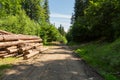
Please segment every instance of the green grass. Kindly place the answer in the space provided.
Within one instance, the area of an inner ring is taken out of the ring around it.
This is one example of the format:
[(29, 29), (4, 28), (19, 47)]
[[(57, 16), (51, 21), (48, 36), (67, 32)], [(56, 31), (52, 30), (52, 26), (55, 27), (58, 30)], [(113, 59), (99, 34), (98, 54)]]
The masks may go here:
[(11, 68), (13, 63), (18, 59), (16, 58), (7, 58), (3, 59), (0, 59), (0, 78), (3, 74), (5, 69), (7, 69)]
[(120, 78), (117, 73), (120, 72), (120, 39), (117, 40), (111, 43), (97, 43), (93, 42), (85, 45), (80, 46), (80, 48), (75, 51), (77, 54), (78, 55), (85, 60), (86, 60), (86, 62), (92, 66), (97, 70), (98, 70), (99, 73), (105, 77), (105, 80), (119, 80)]

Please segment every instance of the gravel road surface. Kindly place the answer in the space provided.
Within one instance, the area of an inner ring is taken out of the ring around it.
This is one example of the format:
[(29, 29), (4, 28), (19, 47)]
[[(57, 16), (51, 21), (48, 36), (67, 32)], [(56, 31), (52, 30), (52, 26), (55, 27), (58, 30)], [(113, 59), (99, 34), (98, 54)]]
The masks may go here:
[(84, 61), (79, 58), (76, 57), (72, 54), (74, 54), (72, 50), (67, 47), (69, 46), (50, 46), (49, 49), (41, 54), (37, 55), (34, 57), (30, 59), (26, 60), (24, 60), (14, 65), (12, 69), (6, 70), (4, 75), (2, 79), (3, 80), (104, 80), (103, 78), (87, 65), (84, 62)]

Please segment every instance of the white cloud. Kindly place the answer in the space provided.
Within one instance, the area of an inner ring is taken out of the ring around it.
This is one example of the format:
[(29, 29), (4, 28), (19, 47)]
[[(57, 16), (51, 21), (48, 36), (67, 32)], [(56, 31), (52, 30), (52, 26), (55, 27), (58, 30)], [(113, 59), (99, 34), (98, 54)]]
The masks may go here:
[(60, 14), (58, 13), (53, 13), (49, 15), (51, 16), (49, 17), (56, 18), (63, 18), (70, 19), (71, 17), (71, 15)]
[(59, 27), (60, 25), (61, 24), (64, 28), (66, 32), (67, 32), (71, 24), (70, 25), (71, 15), (67, 14), (69, 15), (64, 14), (54, 13), (53, 12), (50, 16), (50, 21), (53, 25), (54, 23), (56, 27)]

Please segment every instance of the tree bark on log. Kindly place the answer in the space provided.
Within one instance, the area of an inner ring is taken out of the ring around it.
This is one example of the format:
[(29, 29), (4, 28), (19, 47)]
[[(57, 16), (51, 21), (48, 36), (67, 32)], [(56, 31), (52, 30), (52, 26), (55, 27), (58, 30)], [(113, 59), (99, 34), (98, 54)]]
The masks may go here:
[(32, 46), (25, 46), (20, 48), (20, 51), (23, 52), (30, 49), (34, 48), (33, 44)]
[(30, 43), (32, 44), (28, 44), (32, 46), (34, 45), (34, 50), (35, 49), (40, 46), (44, 46), (43, 45), (42, 43)]
[(25, 60), (30, 58), (31, 57), (35, 56), (35, 55), (39, 54), (39, 51), (33, 50), (29, 50), (28, 53), (30, 54), (25, 55), (24, 58)]
[(16, 46), (13, 46), (5, 48), (8, 50), (12, 49), (16, 49), (18, 47)]
[(19, 49), (15, 48), (17, 49), (10, 49), (6, 51), (10, 54), (13, 53), (18, 52)]
[(10, 54), (3, 56), (3, 58), (12, 57), (16, 56), (18, 54), (16, 53), (12, 54)]
[(0, 30), (0, 33), (3, 35), (12, 35), (12, 33), (6, 31)]
[(43, 41), (40, 39), (37, 40), (31, 40), (23, 41), (19, 41), (7, 42), (1, 42), (0, 44), (0, 48), (5, 47), (14, 46), (27, 43), (35, 43)]
[(10, 41), (23, 40), (32, 40), (41, 39), (39, 37), (35, 36), (22, 35), (18, 34), (20, 35), (16, 35), (14, 34), (12, 35), (0, 35), (0, 41)]
[(4, 53), (6, 54), (0, 54), (0, 57), (2, 57), (6, 55), (8, 55), (8, 53)]
[(6, 51), (0, 51), (0, 54), (6, 54), (8, 52)]
[[(40, 51), (44, 51), (46, 49), (42, 49), (43, 47), (42, 39), (36, 36), (26, 35), (18, 34), (14, 34), (4, 31), (0, 30), (0, 58), (3, 58), (15, 56), (15, 57), (24, 56), (24, 59), (27, 59), (37, 54), (39, 54)], [(40, 50), (36, 50), (39, 48), (41, 48)]]

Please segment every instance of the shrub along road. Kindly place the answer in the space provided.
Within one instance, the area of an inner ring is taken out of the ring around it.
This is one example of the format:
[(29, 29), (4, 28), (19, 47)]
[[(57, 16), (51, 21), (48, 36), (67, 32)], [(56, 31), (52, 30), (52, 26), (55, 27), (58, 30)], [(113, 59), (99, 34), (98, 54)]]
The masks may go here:
[(87, 65), (81, 59), (76, 57), (73, 55), (73, 51), (71, 50), (66, 46), (50, 46), (49, 50), (45, 51), (44, 54), (40, 54), (31, 59), (19, 62), (20, 63), (15, 64), (13, 68), (5, 71), (5, 73), (2, 79), (3, 80), (105, 80), (102, 77), (93, 70)]

